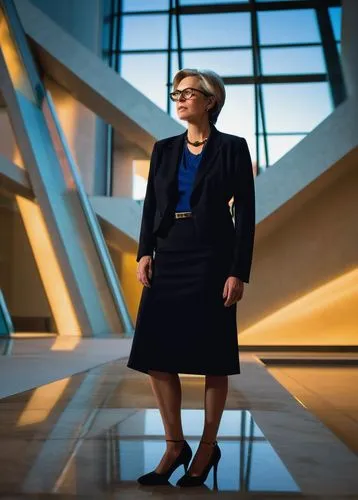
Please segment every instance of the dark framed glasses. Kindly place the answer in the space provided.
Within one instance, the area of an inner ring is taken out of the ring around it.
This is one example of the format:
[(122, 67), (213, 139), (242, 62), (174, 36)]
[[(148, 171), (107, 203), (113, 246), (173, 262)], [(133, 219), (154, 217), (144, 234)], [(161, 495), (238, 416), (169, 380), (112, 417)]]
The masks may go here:
[(206, 96), (210, 96), (212, 94), (209, 94), (199, 89), (189, 87), (182, 90), (183, 91), (178, 90), (172, 91), (169, 95), (172, 101), (177, 101), (182, 97), (186, 100), (191, 98), (194, 94), (195, 96), (195, 91), (199, 92)]

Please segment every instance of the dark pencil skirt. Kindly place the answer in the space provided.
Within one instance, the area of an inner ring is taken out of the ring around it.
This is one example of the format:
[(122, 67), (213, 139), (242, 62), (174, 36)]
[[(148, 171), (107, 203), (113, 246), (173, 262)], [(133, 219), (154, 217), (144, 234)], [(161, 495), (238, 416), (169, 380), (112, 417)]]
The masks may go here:
[(236, 321), (236, 303), (229, 307), (224, 307), (223, 290), (229, 271), (231, 250), (225, 247), (225, 241), (219, 245), (201, 242), (196, 234), (193, 218), (175, 219), (167, 238), (157, 237), (157, 246), (153, 261), (153, 270), (151, 288), (143, 287), (131, 350), (127, 366), (132, 369), (146, 373), (151, 369), (165, 372), (210, 375), (227, 375), (240, 373), (239, 354)]

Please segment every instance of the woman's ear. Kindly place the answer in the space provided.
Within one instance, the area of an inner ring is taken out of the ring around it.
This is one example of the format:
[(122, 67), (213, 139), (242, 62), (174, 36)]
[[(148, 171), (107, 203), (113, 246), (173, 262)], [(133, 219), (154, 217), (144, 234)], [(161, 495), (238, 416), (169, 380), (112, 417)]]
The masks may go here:
[(208, 111), (213, 109), (215, 106), (215, 104), (216, 100), (214, 96), (210, 96), (210, 100), (207, 106), (207, 109)]

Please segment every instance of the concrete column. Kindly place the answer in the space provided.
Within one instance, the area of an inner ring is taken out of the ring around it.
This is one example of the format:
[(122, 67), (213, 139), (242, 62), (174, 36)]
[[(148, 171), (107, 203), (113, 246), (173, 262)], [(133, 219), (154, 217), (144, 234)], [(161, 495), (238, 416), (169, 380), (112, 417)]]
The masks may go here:
[(32, 4), (39, 8), (42, 12), (50, 17), (60, 26), (84, 45), (91, 51), (100, 56), (101, 54), (101, 44), (102, 28), (103, 0), (63, 0), (59, 1), (39, 0), (30, 0)]
[(104, 158), (100, 158), (99, 152), (105, 153), (100, 142), (104, 142), (104, 138), (101, 138), (97, 125), (101, 127), (102, 123), (91, 110), (87, 108), (78, 101), (65, 89), (49, 78), (45, 78), (45, 83), (46, 87), (50, 92), (55, 105), (58, 118), (75, 162), (79, 169), (85, 190), (90, 195), (104, 195), (105, 167), (105, 163)]
[[(82, 175), (86, 191), (90, 195), (106, 195), (106, 124), (91, 111), (72, 98), (71, 105), (69, 109), (70, 96), (68, 96), (64, 112), (71, 115), (70, 123), (77, 126), (72, 130), (70, 142), (71, 148)], [(102, 58), (103, 0), (63, 0), (59, 1), (39, 0), (30, 0), (33, 4), (91, 51)], [(58, 97), (62, 90), (55, 84), (47, 82), (47, 87)], [(60, 100), (56, 98), (56, 108), (59, 113)], [(57, 92), (54, 87), (58, 87)]]

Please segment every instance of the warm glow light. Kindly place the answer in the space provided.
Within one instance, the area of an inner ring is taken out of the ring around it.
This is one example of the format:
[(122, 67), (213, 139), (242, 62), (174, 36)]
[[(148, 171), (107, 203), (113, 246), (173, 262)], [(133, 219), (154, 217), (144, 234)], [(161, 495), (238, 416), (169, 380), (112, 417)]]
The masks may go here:
[(57, 337), (53, 345), (52, 345), (50, 350), (55, 351), (70, 351), (75, 350), (78, 345), (79, 345), (81, 341), (81, 337)]
[(133, 173), (142, 177), (146, 180), (148, 179), (149, 170), (150, 162), (149, 160), (134, 160), (133, 163)]
[[(90, 174), (94, 151), (93, 136), (95, 129), (95, 114), (66, 90), (55, 82), (50, 78), (45, 78), (45, 85), (47, 90), (51, 95), (52, 99), (60, 126), (73, 159), (73, 166), (77, 169), (77, 173), (82, 177), (84, 184), (92, 182)], [(44, 114), (51, 136), (53, 139), (53, 144), (57, 152), (63, 174), (70, 190), (73, 182), (72, 174), (69, 170), (67, 159), (64, 159), (62, 146), (60, 145), (55, 133), (52, 121), (47, 110), (47, 106), (43, 107)]]
[(308, 293), (248, 328), (241, 333), (239, 337), (240, 343), (267, 345), (291, 344), (300, 345), (312, 345), (349, 344), (356, 345), (358, 341), (358, 315), (357, 311), (358, 297), (358, 269), (354, 269)]
[[(56, 87), (51, 82), (49, 90), (51, 94), (56, 111), (56, 115), (74, 161), (74, 166), (80, 174), (79, 169), (77, 165), (78, 161), (78, 152), (76, 146), (78, 140), (77, 131), (79, 119), (78, 113), (80, 104), (69, 94)], [(61, 168), (68, 190), (76, 189), (74, 178), (66, 155), (63, 148), (62, 142), (59, 136), (50, 110), (46, 100), (44, 101), (42, 109), (46, 122)]]
[(56, 324), (59, 334), (66, 335), (81, 335), (80, 327), (68, 291), (67, 287), (54, 251), (50, 237), (40, 209), (38, 205), (32, 201), (17, 195), (16, 199), (35, 259), (41, 278)]
[(44, 421), (49, 415), (51, 411), (59, 400), (65, 389), (72, 377), (67, 377), (69, 378), (62, 379), (35, 389), (29, 401), (19, 417), (16, 425), (19, 427), (21, 426), (30, 425)]
[(23, 169), (25, 169), (25, 168), (22, 157), (17, 145), (16, 144), (14, 149), (13, 156), (13, 160), (14, 164), (18, 166)]
[(22, 61), (18, 52), (12, 36), (5, 16), (0, 5), (0, 48), (3, 54), (9, 74), (15, 89), (25, 95), (29, 99), (35, 102), (34, 94), (33, 94), (31, 86), (26, 74)]
[(307, 409), (307, 407), (303, 402), (302, 400), (301, 400), (297, 397), (293, 395), (293, 396), (299, 404), (303, 406), (303, 407)]

